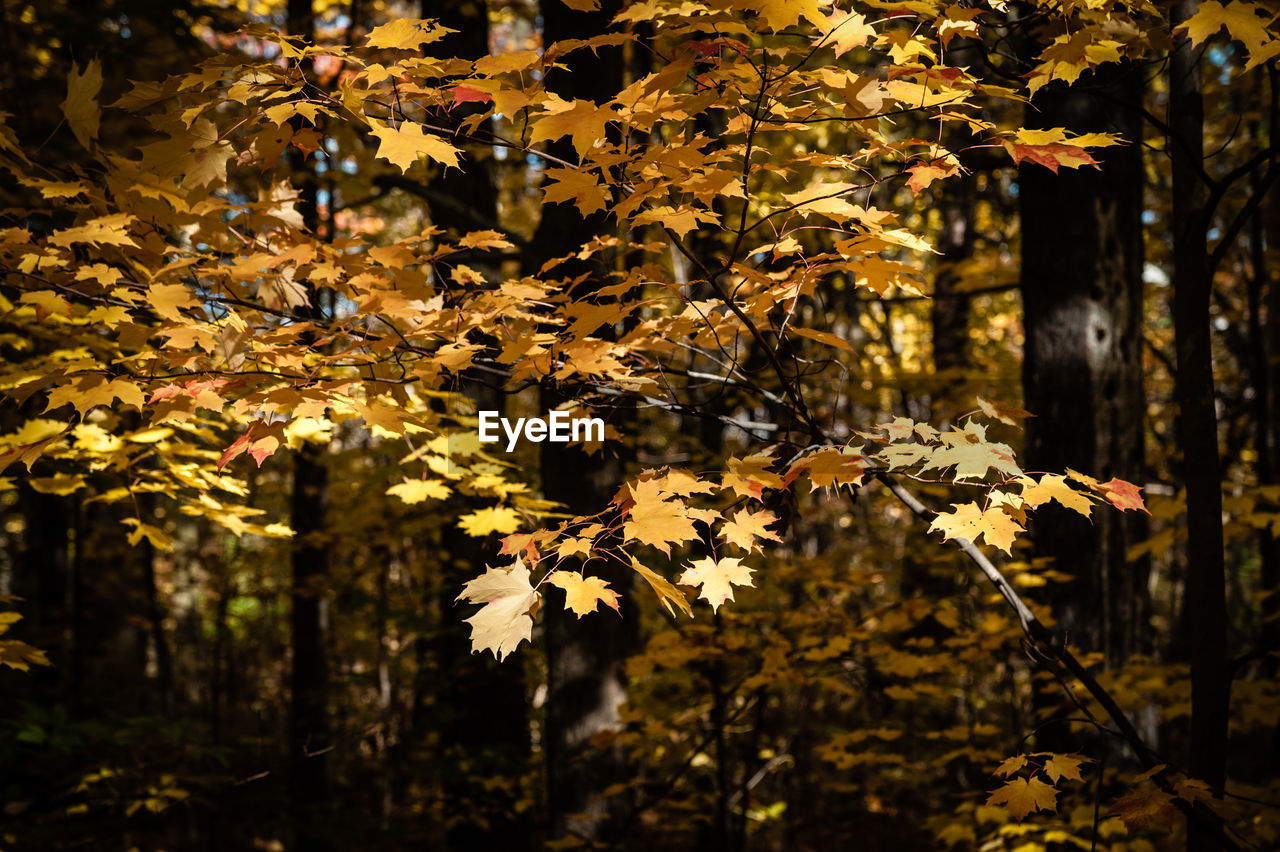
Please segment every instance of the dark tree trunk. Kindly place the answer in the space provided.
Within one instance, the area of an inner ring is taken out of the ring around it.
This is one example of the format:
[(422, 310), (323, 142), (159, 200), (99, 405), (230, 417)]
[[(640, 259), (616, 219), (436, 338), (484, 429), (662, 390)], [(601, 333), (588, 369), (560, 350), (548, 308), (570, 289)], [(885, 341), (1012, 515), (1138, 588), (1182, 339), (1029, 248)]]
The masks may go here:
[[(290, 557), (291, 579), (291, 657), (289, 733), (289, 813), (295, 852), (328, 852), (336, 847), (334, 832), (336, 827), (331, 776), (331, 735), (328, 703), (329, 669), (326, 650), (328, 627), (328, 589), (330, 558), (326, 519), (328, 476), (323, 447), (307, 443), (294, 455), (290, 524), (294, 532)], [(299, 207), (306, 230), (315, 234), (319, 225), (315, 176), (308, 166), (297, 169), (301, 193)], [(313, 40), (315, 19), (311, 0), (289, 0), (287, 14), (289, 32)]]
[[(444, 615), (436, 645), (439, 705), (437, 722), (442, 749), (444, 804), (451, 818), (446, 834), (448, 848), (460, 851), (487, 848), (517, 851), (530, 848), (529, 815), (516, 809), (530, 752), (529, 725), (523, 667), (513, 660), (500, 663), (487, 654), (471, 654), (470, 630), (454, 602), (463, 584), (481, 574), (496, 551), (492, 541), (470, 536), (453, 526), (443, 531), (443, 561), (437, 609)], [(498, 226), (497, 191), (492, 150), (477, 147), (470, 151), (464, 168), (443, 170), (432, 179), (426, 195), (434, 225), (460, 233)], [(422, 16), (436, 18), (453, 30), (444, 45), (451, 55), (473, 60), (489, 54), (488, 6), (481, 0), (422, 0)], [(503, 393), (490, 385), (493, 376), (470, 376), (461, 389), (480, 410), (503, 410)], [(466, 105), (450, 112), (454, 121), (463, 120), (476, 105)], [(498, 278), (498, 270), (474, 263), (492, 281)]]
[[(1187, 548), (1186, 597), (1190, 630), (1192, 705), (1190, 772), (1217, 790), (1225, 783), (1230, 682), (1226, 646), (1226, 613), (1220, 468), (1210, 330), (1211, 275), (1208, 267), (1206, 193), (1200, 174), (1203, 164), (1203, 106), (1200, 75), (1201, 50), (1193, 48), (1184, 35), (1179, 37), (1170, 61), (1169, 110), (1174, 252), (1174, 321), (1176, 356), (1176, 398), (1179, 407), (1178, 434), (1187, 498)], [(1203, 850), (1219, 848), (1217, 842), (1194, 823), (1188, 826), (1188, 849)], [(1196, 0), (1179, 0), (1172, 13), (1175, 26), (1196, 13)]]
[[(620, 797), (600, 801), (597, 795), (611, 784), (627, 782), (631, 776), (619, 749), (591, 743), (594, 738), (618, 727), (618, 705), (626, 698), (623, 664), (634, 644), (635, 614), (621, 618), (608, 611), (579, 619), (563, 609), (562, 602), (553, 600), (543, 610), (548, 666), (548, 690), (544, 744), (546, 758), (550, 828), (553, 839), (570, 832), (586, 840), (622, 846), (619, 818), (623, 809)], [(622, 473), (622, 460), (588, 455), (578, 449), (545, 442), (541, 454), (543, 494), (567, 506), (571, 514), (594, 514), (610, 500)], [(570, 253), (606, 227), (599, 215), (583, 220), (571, 205), (546, 205), (525, 262), (525, 269), (535, 273), (546, 259)], [(554, 70), (547, 77), (548, 88), (565, 98), (589, 99), (602, 104), (621, 88), (623, 62), (618, 50), (604, 47), (589, 64), (579, 64), (572, 73)], [(606, 2), (599, 12), (575, 12), (555, 1), (542, 3), (544, 44), (605, 32), (619, 4)], [(630, 572), (593, 563), (587, 572), (601, 576), (629, 603)], [(578, 156), (563, 142), (550, 147), (553, 154), (575, 162)], [(551, 410), (564, 398), (548, 388), (542, 396), (544, 410)], [(598, 267), (581, 287), (583, 294), (598, 286), (604, 270)], [(588, 268), (566, 269), (566, 275), (592, 271)]]
[[(1264, 361), (1259, 396), (1265, 398), (1258, 440), (1259, 445), (1260, 481), (1271, 483), (1280, 482), (1280, 262), (1280, 192), (1273, 190), (1266, 204), (1265, 249), (1257, 263), (1259, 279), (1265, 278), (1265, 289), (1262, 298), (1265, 318), (1262, 339)], [(1276, 553), (1277, 543), (1273, 536), (1265, 535), (1264, 554), (1260, 582), (1263, 595), (1261, 609), (1261, 648), (1280, 648), (1280, 554)], [(1273, 656), (1266, 663), (1268, 673), (1274, 675), (1278, 667)]]
[(290, 812), (296, 852), (325, 852), (334, 848), (330, 755), (331, 739), (328, 708), (328, 665), (325, 646), (328, 627), (327, 586), (329, 570), (329, 544), (324, 540), (328, 479), (322, 447), (306, 443), (295, 455), (291, 516), (294, 535), (291, 557), (291, 630), (292, 642), (290, 736), (289, 743)]
[[(1276, 339), (1280, 331), (1280, 305), (1276, 301), (1277, 284), (1268, 282), (1267, 249), (1267, 206), (1260, 206), (1251, 218), (1249, 242), (1251, 272), (1247, 284), (1249, 341), (1249, 378), (1253, 389), (1254, 445), (1257, 456), (1256, 468), (1259, 486), (1267, 486), (1277, 484), (1276, 446), (1273, 425), (1277, 372), (1274, 361), (1280, 354), (1275, 347), (1280, 341)], [(1260, 564), (1261, 620), (1258, 636), (1258, 649), (1280, 647), (1277, 641), (1280, 624), (1273, 618), (1275, 602), (1273, 593), (1277, 575), (1280, 571), (1280, 544), (1269, 529), (1258, 530), (1257, 539)], [(1268, 657), (1263, 664), (1268, 675), (1273, 676), (1277, 668), (1274, 658)], [(1251, 192), (1261, 191), (1256, 173)]]
[[(967, 351), (970, 299), (956, 291), (960, 282), (959, 265), (972, 256), (974, 241), (974, 206), (977, 183), (973, 173), (947, 179), (939, 184), (937, 206), (941, 221), (940, 233), (935, 246), (940, 255), (935, 263), (934, 298), (930, 303), (934, 369), (939, 397), (949, 397), (945, 390), (958, 384), (968, 363)], [(948, 48), (946, 62), (957, 67), (976, 67), (980, 59), (971, 39), (958, 39)], [(948, 132), (945, 145), (965, 163), (963, 149), (973, 143), (973, 137), (966, 127), (956, 127)], [(965, 399), (962, 403), (967, 406), (973, 401)]]
[[(1072, 468), (1099, 477), (1141, 481), (1143, 470), (1143, 400), (1141, 350), (1143, 237), (1141, 223), (1141, 74), (1136, 68), (1108, 64), (1069, 89), (1054, 85), (1039, 93), (1027, 113), (1027, 127), (1065, 127), (1074, 133), (1115, 132), (1132, 144), (1104, 149), (1101, 168), (1063, 169), (1056, 175), (1040, 165), (1023, 164), (1019, 176), (1022, 235), (1022, 289), (1025, 329), (1024, 384), (1026, 407), (1036, 416), (1027, 423), (1027, 470), (1058, 472)], [(1145, 537), (1144, 524), (1133, 515), (1097, 509), (1089, 519), (1051, 503), (1037, 510), (1033, 536), (1037, 555), (1052, 558), (1055, 569), (1073, 576), (1073, 582), (1058, 585), (1052, 601), (1054, 616), (1069, 640), (1117, 664), (1146, 646), (1148, 603), (1145, 567), (1126, 562), (1128, 547)]]
[(937, 261), (933, 299), (930, 303), (932, 330), (934, 370), (938, 380), (939, 390), (952, 385), (963, 375), (963, 369), (967, 364), (968, 323), (970, 306), (968, 297), (956, 291), (960, 280), (958, 265), (971, 256), (973, 247), (972, 230), (974, 180), (972, 174), (947, 180), (938, 203), (943, 222), (936, 248), (941, 254)]

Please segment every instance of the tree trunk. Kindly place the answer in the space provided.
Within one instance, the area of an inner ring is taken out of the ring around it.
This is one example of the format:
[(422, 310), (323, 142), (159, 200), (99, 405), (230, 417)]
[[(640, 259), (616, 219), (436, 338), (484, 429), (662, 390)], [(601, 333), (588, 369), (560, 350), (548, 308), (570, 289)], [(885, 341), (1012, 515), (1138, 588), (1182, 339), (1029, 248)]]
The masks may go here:
[[(461, 851), (487, 848), (517, 851), (531, 847), (528, 814), (516, 810), (530, 747), (524, 668), (514, 662), (499, 663), (488, 654), (472, 655), (468, 628), (454, 602), (463, 584), (482, 573), (495, 552), (493, 541), (469, 536), (454, 526), (444, 529), (438, 607), (444, 618), (434, 648), (439, 679), (437, 725), (443, 749), (443, 796), (450, 823), (446, 833), (448, 849)], [(491, 149), (476, 148), (469, 152), (464, 169), (444, 169), (433, 177), (426, 195), (434, 225), (458, 233), (498, 226), (497, 190)], [(446, 46), (452, 56), (473, 60), (489, 55), (488, 6), (481, 0), (421, 0), (421, 15), (436, 18), (456, 32), (447, 36)], [(503, 397), (488, 375), (469, 377), (461, 389), (479, 410), (503, 410)], [(450, 111), (456, 122), (484, 108), (471, 103)], [(475, 261), (490, 281), (496, 282), (500, 271)], [(467, 215), (460, 219), (455, 215), (459, 208)]]
[[(587, 840), (618, 846), (625, 840), (619, 836), (620, 797), (601, 802), (597, 795), (612, 784), (628, 782), (631, 775), (618, 748), (592, 746), (595, 736), (618, 728), (618, 707), (625, 697), (624, 662), (634, 644), (635, 615), (601, 612), (579, 620), (553, 600), (542, 610), (549, 670), (544, 745), (546, 759), (550, 829), (553, 840), (569, 833)], [(591, 514), (600, 510), (612, 496), (624, 468), (620, 459), (593, 457), (566, 445), (543, 443), (541, 457), (543, 494), (565, 505), (571, 514)], [(604, 229), (604, 219), (597, 215), (584, 221), (570, 205), (545, 205), (524, 267), (535, 273), (547, 259), (569, 253)], [(565, 98), (584, 98), (600, 103), (617, 94), (622, 82), (622, 60), (616, 48), (603, 48), (589, 65), (579, 64), (572, 73), (553, 71), (547, 77), (548, 88)], [(554, 0), (542, 4), (544, 45), (606, 31), (618, 4), (606, 2), (600, 12), (576, 12)], [(602, 577), (629, 603), (630, 572), (593, 563), (588, 572)], [(551, 410), (564, 398), (547, 387), (542, 396), (544, 410)], [(556, 155), (576, 162), (576, 153), (563, 141), (549, 149)], [(599, 275), (593, 275), (579, 287), (585, 293), (599, 285)], [(562, 270), (567, 276), (592, 270), (585, 267)]]
[[(291, 702), (289, 720), (289, 806), (295, 852), (327, 852), (335, 848), (333, 833), (335, 828), (330, 759), (332, 745), (328, 704), (329, 670), (326, 649), (328, 618), (329, 543), (325, 540), (328, 479), (323, 447), (306, 442), (294, 456), (290, 522), (294, 533), (291, 545)], [(300, 194), (299, 208), (307, 231), (316, 233), (319, 225), (315, 176), (307, 166), (299, 170)], [(315, 19), (311, 0), (288, 0), (287, 25), (290, 33), (313, 40)]]
[(331, 739), (328, 710), (328, 666), (325, 647), (328, 624), (327, 584), (329, 571), (329, 547), (324, 538), (328, 480), (322, 447), (307, 443), (295, 455), (290, 523), (294, 531), (292, 551), (291, 629), (292, 645), (290, 735), (289, 742), (290, 811), (296, 852), (324, 852), (334, 849), (330, 756)]
[[(1036, 416), (1027, 423), (1027, 470), (1060, 472), (1070, 467), (1097, 477), (1140, 481), (1143, 473), (1143, 399), (1141, 349), (1143, 250), (1142, 246), (1141, 73), (1136, 67), (1107, 65), (1068, 89), (1054, 84), (1038, 94), (1027, 113), (1027, 127), (1065, 127), (1074, 133), (1115, 132), (1131, 144), (1105, 149), (1100, 168), (1063, 169), (1056, 175), (1040, 165), (1023, 164), (1019, 176), (1022, 235), (1022, 290), (1025, 328), (1024, 387), (1027, 408)], [(1051, 503), (1038, 509), (1034, 530), (1036, 555), (1051, 558), (1055, 569), (1071, 575), (1074, 581), (1057, 585), (1052, 600), (1054, 616), (1072, 643), (1103, 654), (1112, 666), (1145, 649), (1149, 604), (1144, 566), (1126, 562), (1127, 549), (1145, 537), (1145, 525), (1131, 513), (1095, 511), (1090, 519)]]
[[(1186, 593), (1190, 630), (1192, 701), (1190, 772), (1217, 790), (1225, 783), (1230, 682), (1226, 646), (1226, 614), (1220, 469), (1209, 314), (1211, 286), (1207, 249), (1206, 190), (1199, 173), (1203, 166), (1203, 107), (1200, 76), (1201, 50), (1194, 49), (1184, 34), (1178, 37), (1170, 62), (1169, 109), (1174, 261), (1173, 283), (1176, 360), (1175, 396), (1179, 406), (1178, 433), (1187, 497), (1187, 552)], [(1215, 840), (1194, 824), (1188, 826), (1188, 849), (1203, 850), (1219, 848)], [(1179, 0), (1173, 11), (1174, 26), (1196, 13), (1196, 0)]]
[[(1258, 276), (1265, 277), (1265, 287), (1262, 299), (1265, 318), (1262, 339), (1265, 360), (1262, 379), (1265, 389), (1257, 392), (1266, 399), (1259, 435), (1260, 482), (1280, 483), (1280, 192), (1272, 191), (1266, 205), (1265, 249), (1260, 260)], [(1280, 557), (1276, 553), (1276, 538), (1267, 535), (1272, 554), (1263, 560), (1260, 584), (1263, 595), (1260, 614), (1262, 626), (1260, 641), (1262, 648), (1280, 648)], [(1268, 673), (1274, 676), (1278, 667), (1274, 658), (1269, 658), (1266, 664)]]
[[(956, 291), (960, 280), (958, 266), (972, 256), (974, 239), (974, 206), (977, 183), (973, 173), (947, 179), (939, 184), (937, 208), (941, 221), (936, 247), (940, 254), (936, 261), (933, 299), (930, 304), (934, 374), (937, 380), (935, 393), (940, 397), (954, 399), (955, 394), (945, 392), (961, 381), (968, 362), (967, 351), (970, 302), (968, 297)], [(947, 50), (947, 63), (959, 67), (976, 67), (980, 59), (972, 39), (957, 39)], [(949, 129), (945, 140), (948, 150), (956, 152), (972, 144), (974, 138), (966, 126)], [(961, 403), (967, 408), (973, 401), (965, 399)], [(964, 153), (958, 155), (964, 165)]]

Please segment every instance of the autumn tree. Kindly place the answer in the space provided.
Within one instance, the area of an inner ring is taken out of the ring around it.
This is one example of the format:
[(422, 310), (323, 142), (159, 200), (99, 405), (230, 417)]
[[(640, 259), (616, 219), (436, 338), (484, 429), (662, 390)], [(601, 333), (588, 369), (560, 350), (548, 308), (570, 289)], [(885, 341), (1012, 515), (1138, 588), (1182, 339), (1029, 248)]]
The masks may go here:
[[(78, 160), (52, 157), (23, 125), (0, 127), (8, 205), (0, 245), (11, 422), (0, 451), (35, 520), (34, 494), (70, 497), (121, 519), (119, 537), (154, 550), (138, 582), (158, 604), (141, 618), (159, 657), (167, 629), (216, 647), (215, 753), (133, 766), (103, 743), (37, 804), (14, 798), (37, 846), (46, 814), (95, 815), (93, 837), (176, 836), (178, 819), (255, 783), (291, 817), (288, 832), (260, 817), (233, 840), (319, 849), (346, 844), (571, 845), (824, 848), (858, 835), (913, 844), (1181, 842), (1167, 831), (1180, 812), (1195, 848), (1264, 846), (1277, 837), (1265, 775), (1228, 789), (1228, 713), (1253, 737), (1260, 714), (1232, 706), (1220, 485), (1247, 475), (1218, 460), (1211, 303), (1216, 268), (1267, 190), (1213, 212), (1233, 181), (1275, 158), (1264, 135), (1243, 167), (1205, 166), (1197, 47), (1211, 37), (1252, 67), (1276, 53), (1273, 25), (1254, 4), (1080, 8), (650, 0), (621, 6), (576, 2), (425, 8), (421, 19), (301, 3), (233, 33), (199, 30), (218, 50), (182, 72), (105, 93), (101, 61), (77, 58), (67, 74), (59, 140)], [(1126, 557), (1160, 552), (1131, 518), (1176, 519), (1176, 489), (1161, 481), (1144, 500), (1139, 338), (1158, 353), (1169, 335), (1142, 307), (1141, 116), (1153, 128), (1133, 67), (1168, 60), (1174, 368), (1188, 535), (1185, 599), (1192, 626), (1191, 672), (1133, 655), (1146, 603)], [(1035, 693), (1051, 688), (1080, 712), (1052, 722), (1096, 730), (1088, 755), (1048, 751)], [(30, 565), (85, 565), (86, 539), (57, 519)], [(533, 422), (554, 410), (608, 421), (605, 435), (550, 443)], [(933, 422), (924, 417), (950, 369), (984, 392)], [(29, 722), (6, 760), (65, 741), (55, 712)], [(171, 665), (179, 715), (205, 702), (186, 653)], [(965, 294), (958, 270), (1022, 281), (1021, 315), (998, 284)], [(20, 633), (0, 660), (18, 669), (46, 662)], [(1022, 265), (1011, 268), (1014, 207), (1004, 188), (1016, 168)], [(1274, 708), (1275, 682), (1251, 674), (1241, 694)], [(289, 669), (291, 713), (278, 717), (269, 687)], [(929, 302), (929, 269), (958, 308), (949, 316)], [(509, 439), (487, 440), (480, 411), (505, 415)], [(535, 796), (525, 745), (545, 759), (545, 784)], [(483, 662), (450, 663), (462, 629)], [(229, 688), (249, 685), (255, 699), (238, 720)], [(1188, 701), (1190, 695), (1190, 761), (1176, 738)], [(962, 232), (939, 246), (928, 235), (949, 223)], [(1108, 764), (1112, 740), (1139, 766)], [(923, 566), (955, 582), (916, 583)], [(209, 775), (230, 754), (238, 777)], [(396, 783), (364, 783), (391, 765)], [(941, 196), (947, 223), (926, 215)], [(411, 754), (438, 752), (434, 771)]]

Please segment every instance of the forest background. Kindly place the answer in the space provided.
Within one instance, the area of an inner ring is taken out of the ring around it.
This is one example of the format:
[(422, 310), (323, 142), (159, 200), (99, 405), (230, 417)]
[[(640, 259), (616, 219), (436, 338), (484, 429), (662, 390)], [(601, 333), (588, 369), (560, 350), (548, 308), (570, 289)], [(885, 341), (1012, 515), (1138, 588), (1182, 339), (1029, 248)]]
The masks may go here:
[[(1280, 111), (1278, 9), (1265, 2), (682, 0), (550, 0), (26, 3), (0, 2), (0, 391), (0, 849), (929, 849), (1036, 850), (1273, 849), (1280, 845), (1280, 211), (1274, 131)], [(513, 454), (476, 441), (477, 409), (526, 418), (556, 409), (607, 420), (606, 441), (581, 446), (523, 442)]]

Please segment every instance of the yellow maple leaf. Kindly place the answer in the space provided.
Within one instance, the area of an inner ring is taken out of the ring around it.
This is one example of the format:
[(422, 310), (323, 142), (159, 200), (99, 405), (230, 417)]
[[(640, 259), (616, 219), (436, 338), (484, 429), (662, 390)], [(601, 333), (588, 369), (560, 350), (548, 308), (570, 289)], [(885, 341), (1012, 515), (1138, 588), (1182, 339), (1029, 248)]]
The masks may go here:
[(844, 485), (855, 486), (861, 484), (866, 465), (861, 456), (836, 448), (826, 448), (798, 460), (792, 465), (788, 472), (788, 478), (793, 479), (803, 471), (807, 473), (814, 487), (828, 488), (834, 485)]
[(1052, 500), (1087, 517), (1091, 514), (1092, 504), (1088, 496), (1070, 487), (1065, 476), (1049, 474), (1044, 474), (1037, 483), (1030, 477), (1024, 477), (1020, 480), (1023, 484), (1021, 496), (1027, 507), (1034, 508)]
[(504, 506), (480, 509), (463, 516), (459, 519), (459, 525), (466, 534), (475, 537), (482, 537), (494, 532), (503, 533), (512, 533), (519, 527), (520, 519), (514, 509)]
[(722, 487), (731, 489), (741, 497), (761, 498), (764, 488), (774, 489), (783, 487), (784, 483), (782, 478), (768, 469), (773, 460), (769, 456), (761, 454), (754, 454), (744, 458), (730, 458), (727, 463), (729, 470), (722, 476)]
[(633, 218), (633, 223), (637, 226), (656, 223), (669, 229), (682, 239), (691, 231), (697, 229), (701, 223), (717, 224), (719, 220), (713, 213), (688, 206), (676, 208), (668, 206), (658, 206), (643, 211)]
[(460, 150), (437, 136), (426, 134), (419, 125), (405, 120), (397, 128), (374, 121), (370, 130), (380, 142), (376, 156), (387, 160), (406, 173), (422, 154), (449, 167), (458, 167)]
[(184, 284), (153, 284), (148, 288), (147, 297), (150, 304), (160, 316), (172, 320), (180, 321), (185, 320), (179, 309), (199, 306), (200, 302), (193, 292)]
[(1052, 813), (1056, 811), (1056, 799), (1057, 791), (1051, 786), (1037, 779), (1014, 778), (1008, 781), (1000, 788), (990, 794), (987, 801), (988, 805), (1004, 804), (1013, 818), (1020, 821), (1033, 811), (1042, 810)]
[(587, 577), (575, 571), (556, 571), (548, 578), (548, 582), (564, 590), (566, 594), (566, 607), (575, 613), (579, 619), (584, 615), (596, 611), (598, 604), (603, 603), (620, 614), (619, 595), (610, 589), (607, 582), (598, 577)]
[(761, 551), (760, 546), (756, 543), (757, 538), (778, 542), (782, 540), (774, 531), (767, 529), (768, 525), (778, 522), (778, 517), (768, 510), (753, 511), (742, 508), (732, 518), (725, 520), (720, 531), (726, 542), (748, 552)]
[(584, 216), (598, 210), (605, 209), (609, 196), (607, 188), (603, 186), (593, 174), (583, 170), (564, 168), (553, 168), (546, 172), (547, 183), (543, 187), (545, 202), (554, 203), (572, 201)]
[(529, 613), (540, 598), (530, 583), (530, 570), (518, 559), (513, 565), (506, 569), (489, 567), (483, 575), (468, 582), (456, 600), (485, 604), (476, 614), (465, 620), (471, 627), (472, 653), (489, 649), (500, 661), (523, 641), (531, 640), (533, 618)]
[(803, 18), (817, 28), (826, 28), (827, 19), (822, 10), (820, 0), (732, 0), (730, 6), (745, 11), (754, 11), (769, 28), (778, 32), (795, 25)]
[(386, 49), (405, 49), (416, 50), (424, 44), (436, 41), (455, 30), (442, 26), (437, 21), (431, 20), (398, 18), (388, 23), (376, 27), (368, 33), (366, 47)]
[(716, 488), (714, 484), (702, 480), (688, 470), (680, 469), (674, 469), (669, 471), (663, 476), (655, 480), (658, 489), (661, 494), (672, 496), (689, 496), (695, 493), (711, 494), (715, 492)]
[[(1196, 13), (1177, 27), (1173, 32), (1184, 31), (1194, 48), (1224, 27), (1232, 39), (1240, 41), (1252, 54), (1274, 38), (1266, 28), (1276, 15), (1259, 4), (1234, 0), (1225, 6), (1215, 0), (1207, 0), (1198, 4)], [(1258, 16), (1259, 11), (1264, 17)]]
[(672, 500), (660, 499), (655, 487), (652, 493), (642, 492), (635, 495), (636, 501), (629, 513), (624, 526), (624, 536), (627, 541), (633, 539), (657, 548), (669, 555), (671, 544), (677, 544), (695, 538), (696, 531), (684, 505)]
[(950, 430), (939, 435), (939, 439), (944, 446), (934, 451), (920, 471), (939, 469), (955, 466), (954, 477), (957, 481), (968, 479), (984, 479), (992, 468), (1008, 477), (1016, 477), (1022, 473), (1015, 460), (1012, 448), (1003, 443), (986, 441), (986, 427), (971, 420), (960, 430)]
[(36, 491), (40, 493), (66, 496), (85, 486), (84, 477), (66, 474), (58, 474), (54, 476), (39, 478), (31, 478), (26, 481)]
[(952, 504), (954, 512), (937, 514), (929, 527), (929, 531), (937, 530), (943, 532), (944, 540), (963, 538), (976, 543), (980, 537), (987, 543), (1009, 554), (1011, 545), (1022, 528), (1002, 507), (994, 506), (984, 510), (975, 503), (962, 504)]
[(67, 95), (61, 105), (61, 109), (70, 127), (77, 139), (84, 147), (89, 148), (93, 139), (97, 139), (101, 112), (97, 98), (103, 82), (103, 78), (100, 61), (95, 58), (87, 63), (82, 73), (74, 63), (68, 75), (68, 84)]
[(1044, 770), (1047, 776), (1055, 783), (1064, 778), (1080, 781), (1084, 780), (1079, 770), (1080, 765), (1088, 761), (1089, 759), (1075, 755), (1067, 755), (1053, 754), (1044, 764)]
[(733, 584), (751, 587), (755, 586), (751, 577), (753, 569), (741, 564), (741, 559), (734, 557), (724, 557), (717, 560), (710, 557), (706, 557), (691, 563), (677, 580), (680, 584), (700, 587), (699, 597), (707, 601), (715, 611), (726, 601), (734, 601)]
[(392, 486), (386, 490), (386, 494), (397, 497), (407, 504), (416, 504), (429, 499), (441, 500), (447, 498), (451, 492), (450, 488), (443, 482), (439, 480), (407, 479), (406, 481)]
[(1026, 765), (1027, 760), (1025, 755), (1019, 755), (1004, 759), (1000, 764), (994, 773), (1006, 778), (1016, 772)]
[(54, 410), (66, 404), (71, 404), (83, 415), (98, 406), (113, 406), (117, 399), (121, 404), (135, 407), (140, 411), (145, 403), (145, 395), (139, 386), (132, 381), (124, 378), (109, 380), (99, 374), (80, 377), (69, 383), (58, 387), (49, 392), (46, 411)]
[(574, 536), (566, 539), (558, 544), (556, 550), (557, 558), (561, 560), (577, 556), (589, 557), (592, 549), (593, 539), (585, 536)]
[(118, 213), (93, 219), (80, 226), (64, 229), (53, 233), (48, 240), (50, 244), (65, 247), (78, 243), (100, 246), (104, 245), (138, 247), (128, 232), (128, 227), (136, 221), (135, 217), (124, 213)]
[(572, 144), (579, 157), (585, 156), (597, 143), (604, 141), (607, 123), (619, 117), (607, 107), (601, 107), (589, 100), (576, 99), (572, 102), (555, 99), (544, 104), (545, 111), (530, 120), (531, 135), (529, 140), (534, 144), (543, 141), (555, 141), (567, 135), (571, 136)]
[(826, 31), (821, 38), (822, 45), (833, 48), (836, 58), (852, 49), (864, 46), (869, 39), (875, 36), (875, 30), (867, 23), (864, 15), (843, 10), (834, 10), (820, 27)]
[(678, 608), (687, 615), (693, 618), (693, 611), (688, 601), (680, 591), (666, 579), (642, 564), (635, 557), (631, 556), (631, 566), (650, 586), (658, 596), (660, 600), (673, 616)]

